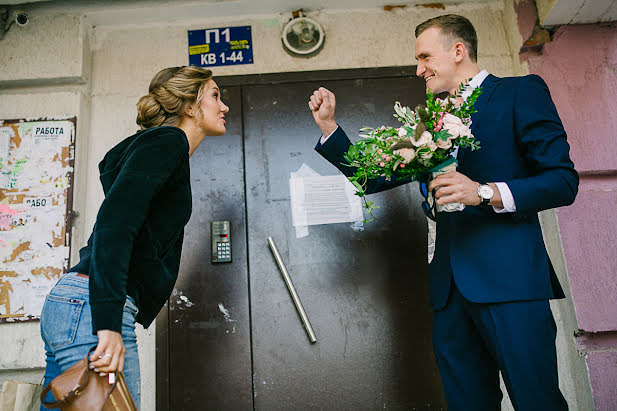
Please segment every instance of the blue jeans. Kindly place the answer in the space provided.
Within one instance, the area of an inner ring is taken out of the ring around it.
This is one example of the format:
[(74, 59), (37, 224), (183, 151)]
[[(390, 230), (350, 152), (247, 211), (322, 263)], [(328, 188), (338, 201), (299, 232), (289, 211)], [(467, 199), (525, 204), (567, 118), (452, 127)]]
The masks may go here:
[[(89, 283), (88, 278), (80, 276), (75, 273), (68, 273), (61, 278), (46, 298), (42, 311), (40, 323), (41, 335), (45, 344), (46, 358), (46, 369), (44, 379), (45, 386), (54, 378), (69, 368), (75, 363), (84, 358), (92, 347), (98, 345), (98, 337), (92, 333), (92, 320), (89, 299)], [(132, 298), (127, 296), (122, 319), (122, 338), (126, 350), (123, 373), (128, 387), (138, 408), (140, 404), (140, 374), (137, 341), (135, 331), (135, 320), (138, 310)], [(46, 398), (46, 402), (55, 401), (50, 391)], [(48, 410), (41, 405), (41, 411)]]

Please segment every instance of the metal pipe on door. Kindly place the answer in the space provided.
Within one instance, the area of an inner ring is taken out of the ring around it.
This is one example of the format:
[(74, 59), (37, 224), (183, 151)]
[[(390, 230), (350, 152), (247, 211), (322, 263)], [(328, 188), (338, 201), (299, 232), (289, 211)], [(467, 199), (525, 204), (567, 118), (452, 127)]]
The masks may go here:
[(301, 318), (302, 322), (312, 344), (317, 341), (316, 336), (297, 293), (276, 246), (272, 237), (268, 237), (267, 241), (273, 254), (288, 289), (290, 293), (295, 306)]

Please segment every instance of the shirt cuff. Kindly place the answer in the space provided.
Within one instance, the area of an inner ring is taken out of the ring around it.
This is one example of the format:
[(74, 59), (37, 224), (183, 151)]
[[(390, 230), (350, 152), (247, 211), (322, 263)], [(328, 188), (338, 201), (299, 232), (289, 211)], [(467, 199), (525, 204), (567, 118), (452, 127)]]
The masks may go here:
[(337, 125), (337, 128), (331, 133), (327, 136), (322, 135), (320, 139), (320, 144), (322, 145), (327, 141), (329, 137), (337, 131), (339, 127)]
[(500, 208), (493, 206), (494, 211), (497, 213), (505, 213), (509, 212), (511, 213), (516, 212), (516, 207), (512, 193), (507, 184), (503, 182), (498, 182), (494, 184), (496, 185), (501, 197), (503, 208)]

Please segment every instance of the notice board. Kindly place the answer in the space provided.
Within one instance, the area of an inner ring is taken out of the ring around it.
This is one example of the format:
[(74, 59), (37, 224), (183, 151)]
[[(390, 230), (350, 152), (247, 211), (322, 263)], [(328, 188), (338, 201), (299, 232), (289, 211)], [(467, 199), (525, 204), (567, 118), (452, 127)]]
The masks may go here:
[(0, 322), (26, 321), (39, 319), (45, 296), (68, 267), (70, 251), (70, 237), (76, 117), (10, 120), (0, 120)]

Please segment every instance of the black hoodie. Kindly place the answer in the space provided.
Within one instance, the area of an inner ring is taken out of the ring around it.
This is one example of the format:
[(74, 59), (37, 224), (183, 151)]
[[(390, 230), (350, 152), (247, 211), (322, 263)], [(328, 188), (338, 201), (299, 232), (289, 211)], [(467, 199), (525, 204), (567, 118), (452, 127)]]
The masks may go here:
[(189, 161), (189, 145), (185, 133), (177, 127), (162, 126), (141, 131), (121, 142), (109, 151), (99, 165), (100, 178), (105, 196), (98, 213), (93, 231), (86, 246), (80, 250), (80, 262), (69, 270), (89, 275), (90, 300), (93, 322), (93, 333), (105, 329), (121, 332), (123, 309), (127, 294), (134, 299), (139, 310), (136, 321), (148, 328), (171, 293), (178, 274), (184, 230), (192, 212)]

